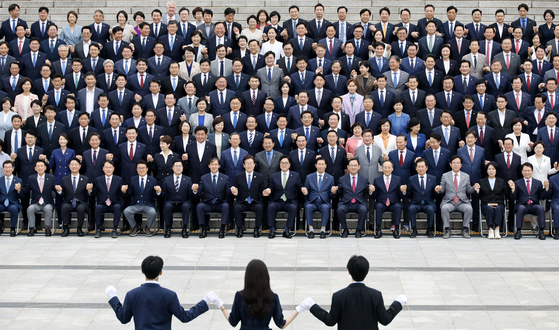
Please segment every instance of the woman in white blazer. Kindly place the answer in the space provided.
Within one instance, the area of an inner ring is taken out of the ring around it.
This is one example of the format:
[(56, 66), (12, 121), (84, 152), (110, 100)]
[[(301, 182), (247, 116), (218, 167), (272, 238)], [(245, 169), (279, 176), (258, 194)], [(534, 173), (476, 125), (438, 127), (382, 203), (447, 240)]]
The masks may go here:
[(201, 72), (199, 63), (194, 60), (194, 53), (192, 48), (186, 46), (184, 53), (185, 61), (179, 62), (179, 76), (187, 81), (192, 81), (192, 77), (197, 74)]
[[(388, 156), (389, 152), (397, 149), (396, 144), (396, 136), (391, 134), (390, 135), (391, 126), (391, 122), (386, 117), (380, 120), (379, 124), (381, 128), (381, 133), (375, 136), (374, 137), (374, 144), (380, 147), (384, 157), (384, 155)], [(379, 172), (382, 172), (382, 164), (379, 164)]]
[(13, 128), (12, 123), (12, 117), (16, 114), (13, 110), (13, 101), (8, 97), (4, 97), (0, 102), (1, 109), (0, 116), (0, 139), (5, 140), (5, 133)]
[(527, 158), (527, 161), (532, 164), (533, 168), (533, 178), (542, 182), (547, 181), (549, 176), (554, 174), (559, 171), (559, 164), (556, 162), (555, 164), (551, 164), (551, 161), (549, 157), (543, 154), (545, 149), (545, 145), (540, 141), (536, 141), (533, 146), (535, 154)]
[(212, 124), (214, 119), (212, 114), (210, 114), (205, 111), (208, 106), (208, 102), (203, 98), (201, 98), (196, 101), (196, 105), (198, 112), (191, 114), (189, 120), (191, 127), (195, 128), (198, 126), (206, 126), (209, 134), (214, 132), (214, 128)]
[(513, 148), (513, 152), (517, 154), (521, 157), (521, 162), (522, 164), (526, 162), (528, 158), (527, 153), (531, 151), (533, 143), (532, 143), (528, 134), (522, 132), (523, 124), (521, 118), (515, 118), (511, 124), (513, 129), (513, 133), (508, 134), (504, 137), (513, 139), (514, 144)]

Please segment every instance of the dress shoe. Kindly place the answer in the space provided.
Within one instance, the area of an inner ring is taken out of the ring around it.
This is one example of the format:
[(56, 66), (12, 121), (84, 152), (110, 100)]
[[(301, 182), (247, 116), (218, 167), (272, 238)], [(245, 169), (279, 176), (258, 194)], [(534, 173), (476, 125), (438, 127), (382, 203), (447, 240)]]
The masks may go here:
[(449, 239), (451, 235), (451, 230), (449, 229), (444, 229), (443, 239)]
[(285, 238), (291, 239), (292, 237), (289, 233), (287, 229), (287, 228), (283, 231), (282, 236)]
[(522, 235), (521, 232), (521, 228), (517, 228), (517, 230), (514, 236), (514, 239), (517, 240), (521, 239)]
[(259, 238), (261, 234), (261, 229), (259, 227), (255, 227), (254, 229), (253, 236), (255, 238)]
[(309, 239), (313, 239), (314, 237), (314, 232), (313, 231), (309, 231), (307, 236), (308, 236)]
[(200, 233), (199, 238), (203, 238), (207, 237), (207, 228), (206, 230), (205, 226), (202, 226)]
[(63, 231), (61, 235), (63, 237), (67, 237), (69, 234), (69, 227), (68, 229), (67, 227), (63, 229)]
[(380, 229), (376, 231), (375, 234), (375, 238), (377, 239), (382, 237), (382, 232)]
[(349, 233), (348, 229), (346, 228), (344, 228), (342, 232), (342, 233), (341, 237), (343, 238), (347, 238)]
[(52, 236), (52, 231), (50, 227), (46, 227), (45, 230), (45, 236), (49, 237)]
[[(95, 226), (93, 225), (89, 225), (87, 229), (88, 232), (94, 231), (95, 230)], [(100, 227), (99, 229), (101, 229)]]
[(470, 236), (469, 229), (465, 228), (463, 229), (462, 230), (462, 235), (464, 238), (468, 238), (469, 240)]
[(182, 232), (181, 234), (182, 238), (188, 238), (189, 236), (188, 226), (187, 225), (183, 225)]
[(145, 232), (145, 236), (148, 237), (150, 237), (154, 235), (154, 233), (149, 227), (145, 227), (144, 232)]
[(77, 233), (77, 234), (79, 237), (83, 237), (85, 234), (80, 226), (79, 228), (78, 226)]
[(428, 228), (426, 233), (428, 238), (432, 238), (434, 237), (433, 230), (430, 228)]
[(131, 229), (130, 230), (130, 237), (133, 237), (137, 236), (140, 231), (140, 228), (139, 227), (135, 227)]
[(243, 232), (242, 228), (237, 228), (236, 231), (236, 237), (238, 238), (242, 238), (243, 236)]
[(410, 232), (410, 238), (416, 238), (418, 234), (418, 232), (416, 228), (414, 227), (412, 230), (411, 234)]
[(170, 238), (171, 236), (171, 228), (166, 228), (164, 231), (164, 238)]
[(541, 240), (545, 240), (546, 238), (544, 232), (544, 230), (539, 230), (538, 237)]
[(102, 229), (98, 228), (95, 230), (95, 234), (94, 238), (100, 238), (101, 236), (101, 230)]
[(10, 237), (14, 237), (16, 236), (16, 232), (14, 228), (11, 228), (10, 231)]
[(112, 238), (118, 238), (118, 232), (116, 228), (112, 230), (111, 235)]
[(532, 227), (532, 232), (537, 233), (539, 231), (537, 227)]
[(37, 225), (36, 223), (36, 231), (35, 232), (43, 230), (42, 229), (42, 228), (39, 222)]
[(36, 234), (36, 229), (32, 227), (33, 228), (29, 228), (27, 235), (28, 236), (34, 236), (35, 232)]
[(322, 239), (326, 239), (327, 237), (326, 232), (322, 231), (320, 233), (320, 238)]
[(555, 240), (559, 240), (559, 230), (557, 229), (556, 228), (553, 236), (553, 237)]
[(356, 229), (355, 237), (358, 238), (364, 237), (363, 236), (363, 235), (360, 229)]
[(269, 239), (274, 239), (276, 237), (275, 230), (270, 230), (270, 232), (268, 236)]
[(223, 239), (225, 237), (226, 231), (226, 225), (221, 225), (218, 237), (221, 239)]
[(396, 239), (399, 239), (400, 237), (399, 229), (397, 228), (396, 227), (393, 233), (393, 237)]
[(101, 229), (100, 227), (101, 231), (102, 232), (106, 231), (105, 230), (104, 226), (101, 225)]

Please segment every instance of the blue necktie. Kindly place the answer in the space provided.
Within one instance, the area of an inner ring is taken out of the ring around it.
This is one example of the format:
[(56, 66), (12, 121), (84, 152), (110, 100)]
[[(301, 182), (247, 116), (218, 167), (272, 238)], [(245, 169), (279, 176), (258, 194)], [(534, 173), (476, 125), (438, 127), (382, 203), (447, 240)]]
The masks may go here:
[[(77, 189), (76, 177), (74, 175), (73, 180), (73, 187), (74, 195)], [(72, 207), (75, 208), (76, 206), (76, 200), (75, 196), (72, 200)]]
[(172, 120), (172, 113), (171, 109), (168, 109), (168, 122), (169, 126), (171, 126)]
[(252, 147), (253, 141), (253, 133), (249, 133), (249, 139), (248, 143), (249, 141), (249, 146)]
[(41, 34), (44, 38), (45, 28), (45, 24), (43, 21), (41, 30)]
[(284, 135), (283, 131), (284, 133), (283, 129), (281, 132), (280, 130), (280, 135), (279, 140), (280, 146), (283, 146), (284, 139)]
[(120, 42), (116, 41), (115, 46), (115, 55), (118, 55), (119, 49), (119, 43)]
[(432, 81), (433, 83), (432, 78), (432, 73), (433, 72), (429, 71), (429, 75), (428, 80), (430, 87), (432, 86)]
[(57, 107), (59, 105), (60, 97), (60, 91), (57, 90), (56, 93), (56, 103)]
[(233, 159), (235, 167), (237, 167), (238, 159), (237, 155), (237, 151), (235, 149)]
[(176, 77), (173, 77), (173, 81), (172, 85), (173, 87), (173, 91), (176, 91), (177, 84), (176, 81)]
[[(217, 175), (213, 175), (213, 178), (212, 182), (214, 191), (216, 191), (217, 183)], [(217, 200), (217, 199), (215, 196), (212, 200), (212, 203), (215, 204), (215, 203)]]
[(102, 119), (102, 124), (103, 128), (105, 126), (106, 118), (106, 111), (104, 108), (102, 111), (102, 116), (101, 121)]
[(170, 48), (171, 52), (173, 50), (174, 42), (174, 37), (172, 36), (170, 36)]
[(450, 97), (450, 93), (448, 92), (447, 91), (447, 95), (446, 102), (448, 107), (450, 108), (451, 101)]
[(499, 89), (500, 83), (499, 75), (495, 75), (495, 80), (496, 88)]
[(270, 83), (272, 79), (271, 68), (268, 68), (268, 77)]
[(119, 104), (122, 105), (122, 91), (119, 91)]
[(333, 163), (335, 162), (335, 158), (334, 147), (331, 147), (331, 158)]
[(220, 104), (223, 105), (224, 103), (223, 91), (221, 91), (220, 94)]
[[(7, 193), (9, 191), (10, 185), (10, 178), (7, 178), (6, 189)], [(6, 198), (4, 204), (6, 207), (9, 206), (9, 200), (10, 199)]]
[[(44, 88), (45, 94), (48, 90), (48, 80), (44, 80)], [(57, 104), (58, 106), (58, 103)]]
[(322, 175), (319, 175), (318, 188), (320, 189), (322, 185), (323, 180), (322, 179)]
[(125, 74), (128, 75), (129, 68), (128, 65), (128, 61), (125, 61), (125, 65), (124, 70), (125, 70)]
[(300, 42), (299, 45), (301, 50), (302, 50), (304, 45), (303, 42), (303, 38), (300, 38)]
[(237, 89), (239, 86), (239, 82), (240, 84), (239, 79), (239, 75), (236, 75), (235, 81)]
[(28, 160), (31, 161), (33, 157), (32, 149), (30, 147), (29, 152), (28, 158), (29, 156)]
[(146, 43), (146, 38), (142, 38), (142, 48), (145, 52), (145, 45), (146, 47), (145, 41)]
[(139, 200), (139, 204), (142, 205), (144, 204), (143, 198), (143, 194), (145, 190), (144, 178), (141, 178), (141, 182), (140, 189), (141, 196)]
[(49, 124), (49, 130), (48, 132), (49, 136), (49, 140), (52, 140), (52, 128), (53, 124)]
[(14, 153), (17, 153), (18, 147), (18, 143), (19, 141), (18, 136), (18, 132), (16, 129), (15, 134), (14, 149)]
[(308, 126), (306, 129), (306, 133), (305, 134), (308, 142), (310, 139), (310, 134)]
[(449, 127), (445, 128), (445, 139), (448, 146), (449, 140), (449, 128), (447, 128)]
[(370, 112), (367, 112), (366, 125), (368, 128), (370, 121)]
[(370, 155), (370, 149), (371, 148), (367, 147), (367, 158), (370, 163), (371, 158)]
[(183, 23), (182, 26), (183, 38), (187, 39), (186, 38), (186, 35), (187, 31), (185, 23)]
[(397, 74), (398, 73), (394, 72), (394, 76), (393, 83), (395, 89), (398, 85), (398, 81)]
[(484, 100), (483, 96), (480, 95), (479, 98), (481, 110), (482, 110), (484, 109), (483, 98)]
[(117, 144), (118, 146), (118, 138), (117, 131), (115, 128), (113, 135), (114, 141), (116, 146)]
[(300, 154), (300, 164), (302, 165), (304, 161), (304, 153), (301, 149)]
[(268, 164), (270, 167), (272, 158), (271, 156), (271, 152), (267, 152), (267, 158)]
[(14, 92), (16, 89), (16, 77), (13, 77), (12, 82), (12, 88)]
[[(250, 191), (251, 185), (251, 175), (248, 175), (248, 187)], [(249, 190), (249, 195), (247, 199), (247, 201), (250, 205), (252, 202), (252, 198), (250, 196), (250, 192)]]
[(14, 18), (12, 21), (13, 25), (12, 23), (12, 32), (15, 33), (16, 26), (17, 24), (16, 25), (16, 21)]
[(423, 193), (425, 190), (424, 178), (425, 177), (421, 176), (421, 189)]
[(33, 53), (33, 67), (37, 66), (36, 65), (36, 53)]
[(270, 116), (272, 115), (268, 114), (267, 115), (267, 122), (266, 120), (267, 124), (267, 127), (270, 128), (270, 120), (271, 120)]
[(379, 64), (377, 64), (379, 72), (382, 72), (382, 61), (381, 59), (377, 59), (377, 63)]
[(380, 101), (382, 108), (384, 105), (384, 91), (380, 91)]
[[(179, 179), (180, 178), (176, 177), (175, 183), (174, 187), (175, 185), (175, 191), (178, 192), (180, 188)], [(215, 189), (215, 184), (214, 187)], [(215, 176), (214, 177), (215, 179)]]
[(400, 42), (400, 45), (401, 55), (404, 56), (404, 43), (402, 42)]
[(234, 128), (236, 128), (238, 119), (237, 116), (238, 113), (236, 112), (234, 112), (233, 125)]

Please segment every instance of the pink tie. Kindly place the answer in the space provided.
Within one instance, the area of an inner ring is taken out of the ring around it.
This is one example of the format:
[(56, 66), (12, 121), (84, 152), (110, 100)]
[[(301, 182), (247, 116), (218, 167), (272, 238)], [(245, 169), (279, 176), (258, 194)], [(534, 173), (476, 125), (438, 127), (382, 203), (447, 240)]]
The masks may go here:
[(550, 132), (550, 141), (552, 145), (554, 140), (553, 135), (553, 129), (551, 129)]
[(474, 158), (473, 155), (473, 148), (470, 148), (470, 157), (472, 163)]
[[(531, 192), (530, 187), (530, 180), (526, 180), (526, 184), (528, 195), (529, 196)], [(527, 204), (531, 204), (530, 196), (527, 203)]]
[(461, 39), (460, 39), (456, 42), (458, 42), (458, 54), (460, 54), (461, 46)]
[[(107, 178), (107, 192), (111, 191), (110, 190), (110, 178)], [(110, 198), (107, 198), (106, 201), (106, 205), (109, 206), (111, 205), (111, 201)]]
[(329, 40), (329, 53), (331, 56), (333, 49), (332, 40)]
[[(39, 185), (40, 191), (42, 194), (44, 185), (43, 178), (44, 177), (40, 177), (39, 180), (40, 180)], [(44, 201), (42, 197), (40, 197), (39, 201), (39, 205), (40, 204), (42, 205)]]
[(519, 42), (519, 40), (517, 40), (516, 43), (516, 54), (520, 53), (519, 52), (520, 47)]
[(549, 94), (550, 98), (550, 105), (553, 110), (554, 107), (553, 94)]
[(467, 115), (466, 119), (466, 123), (468, 128), (470, 127), (470, 111), (467, 111), (466, 114)]
[(510, 160), (510, 154), (507, 154), (507, 167), (509, 170), (511, 165)]
[[(356, 179), (354, 175), (353, 178), (352, 187), (353, 193), (355, 193), (356, 187)], [(352, 198), (351, 203), (355, 203), (356, 201), (356, 199), (354, 198)]]
[(508, 70), (510, 65), (509, 58), (509, 54), (507, 54), (506, 57), (506, 66)]
[(539, 110), (538, 113), (538, 125), (540, 123), (542, 118), (541, 114), (541, 110)]
[[(390, 184), (389, 183), (389, 177), (387, 177), (386, 180), (386, 190), (388, 194)], [(388, 197), (387, 196), (386, 204), (384, 205), (388, 206), (390, 205), (390, 201)]]
[(19, 44), (19, 48), (18, 46), (19, 53), (21, 56), (22, 48), (22, 42), (20, 39)]
[[(458, 193), (458, 184), (457, 175), (459, 174), (455, 174), (454, 183), (456, 193)], [(454, 202), (457, 203), (458, 203), (459, 199), (457, 195), (454, 198)]]
[(516, 95), (516, 101), (517, 107), (520, 111), (520, 100), (518, 92)]

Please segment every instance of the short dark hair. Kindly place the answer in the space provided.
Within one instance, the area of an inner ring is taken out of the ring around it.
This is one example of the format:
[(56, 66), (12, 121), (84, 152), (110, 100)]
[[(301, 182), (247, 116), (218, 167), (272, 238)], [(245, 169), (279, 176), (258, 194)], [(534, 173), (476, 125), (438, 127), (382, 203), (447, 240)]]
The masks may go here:
[(347, 264), (347, 268), (351, 276), (354, 281), (363, 281), (367, 275), (369, 271), (369, 262), (365, 257), (361, 256), (353, 255), (350, 259)]
[(146, 277), (148, 279), (152, 280), (157, 278), (161, 272), (163, 267), (164, 262), (162, 258), (158, 256), (147, 256), (143, 261), (141, 265), (141, 268), (142, 272)]

